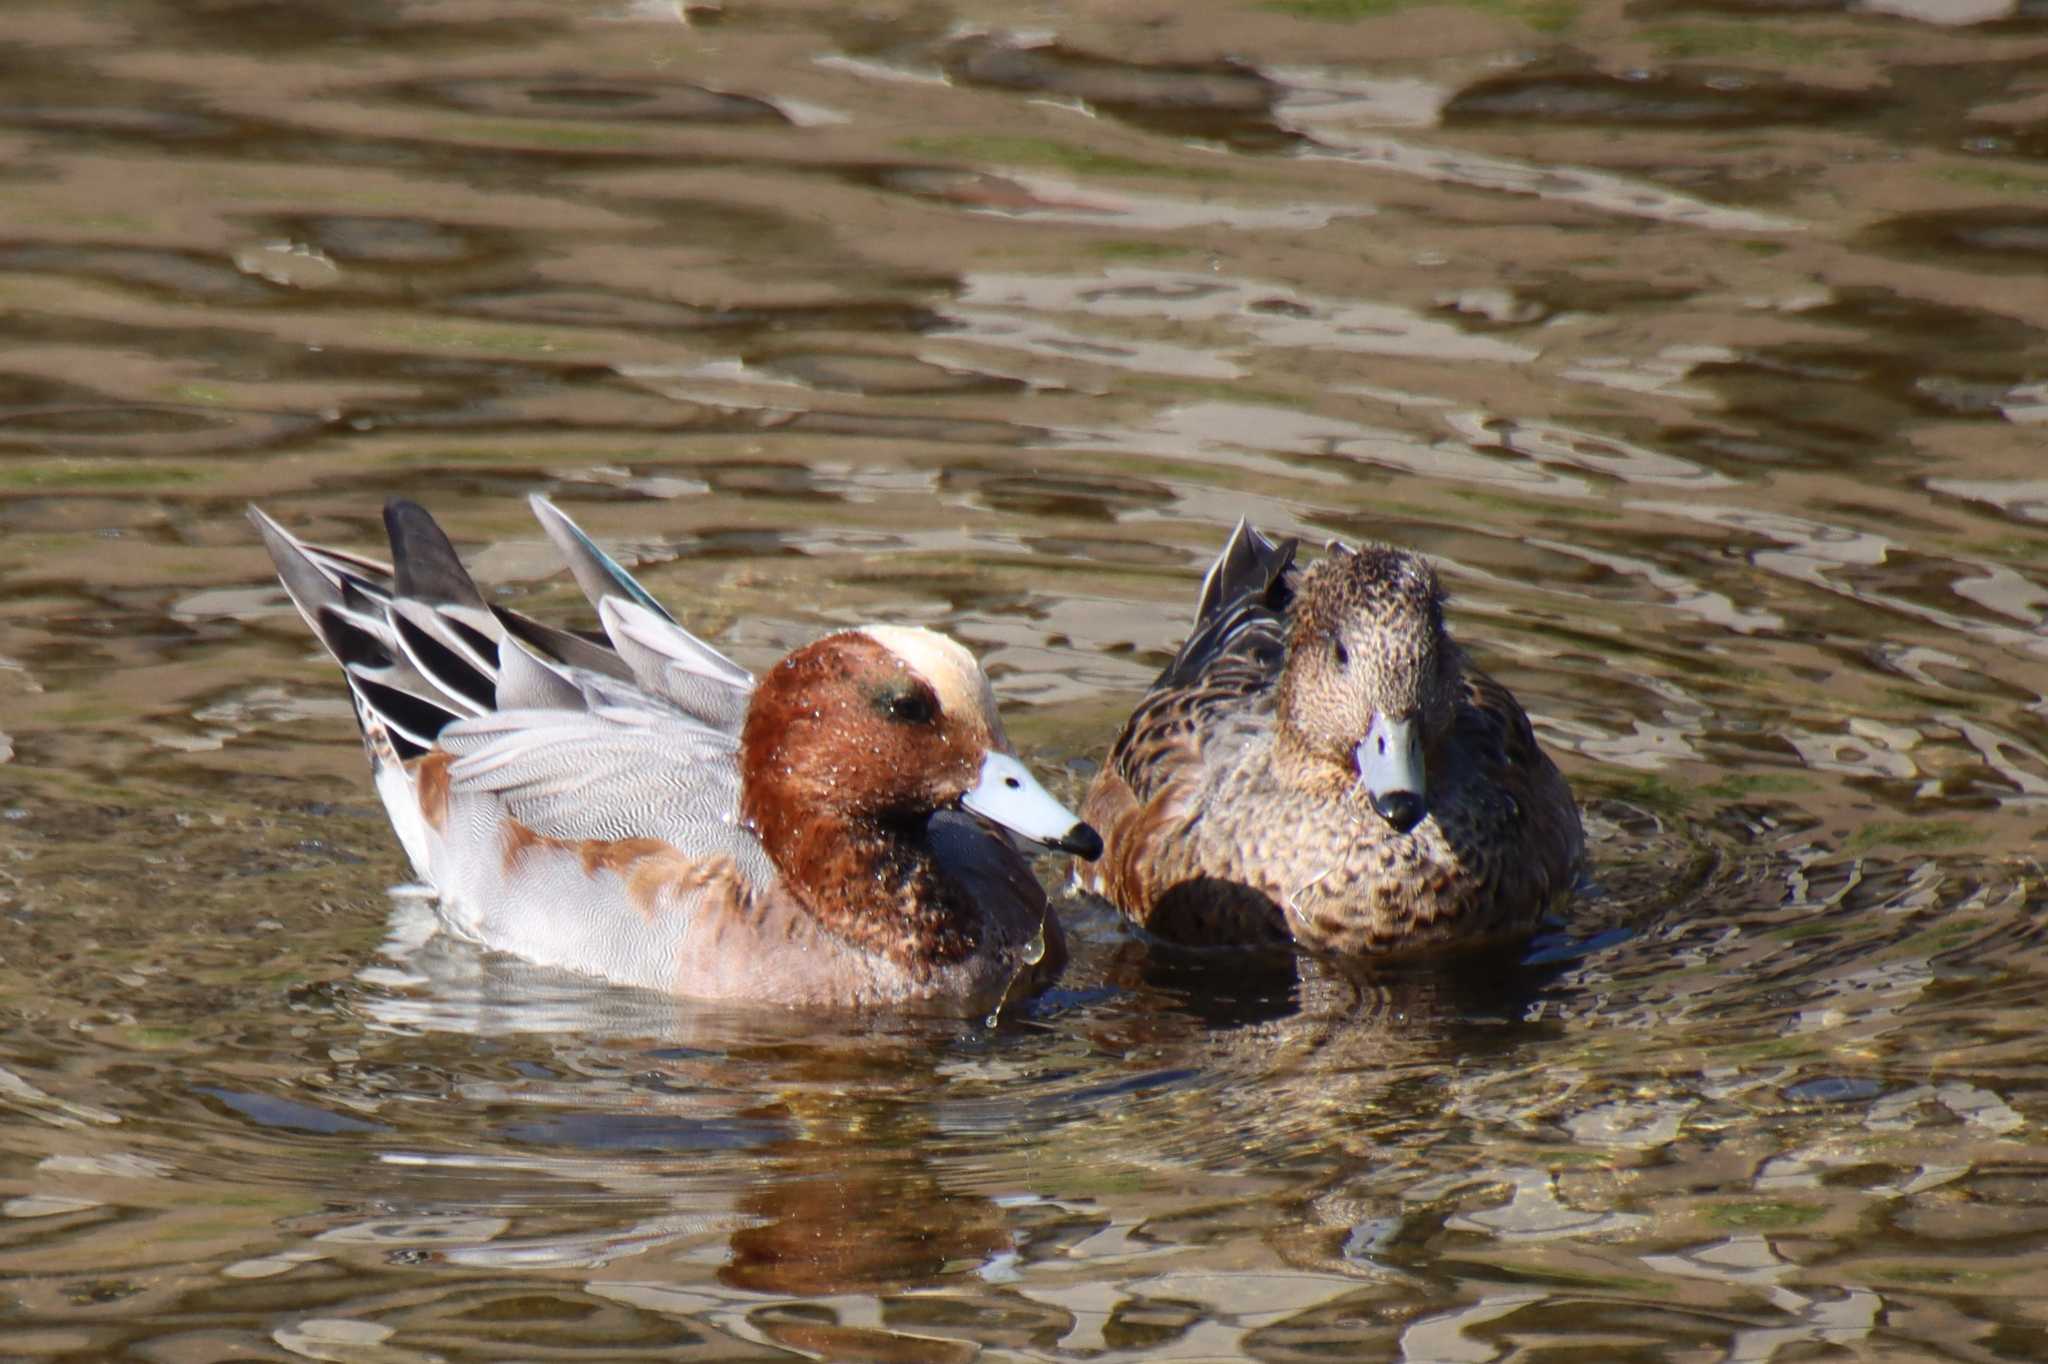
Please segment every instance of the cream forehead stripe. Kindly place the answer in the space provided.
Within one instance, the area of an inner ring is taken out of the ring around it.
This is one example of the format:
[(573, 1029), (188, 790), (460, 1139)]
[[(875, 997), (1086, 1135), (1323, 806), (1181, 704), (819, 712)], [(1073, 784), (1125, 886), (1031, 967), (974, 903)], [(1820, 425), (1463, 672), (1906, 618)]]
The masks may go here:
[(979, 715), (999, 748), (1007, 752), (1011, 748), (1000, 722), (992, 685), (972, 654), (957, 642), (941, 634), (918, 627), (868, 625), (857, 631), (884, 646), (931, 686), (946, 713)]

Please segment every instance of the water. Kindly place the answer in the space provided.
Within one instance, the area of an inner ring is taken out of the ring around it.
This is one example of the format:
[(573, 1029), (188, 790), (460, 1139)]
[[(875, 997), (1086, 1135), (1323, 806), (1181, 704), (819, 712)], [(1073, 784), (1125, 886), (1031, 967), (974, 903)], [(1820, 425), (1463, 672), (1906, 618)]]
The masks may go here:
[[(2029, 0), (1887, 0), (1879, 5), (1192, 3), (1140, 7), (142, 3), (14, 5), (0, 111), (0, 915), (0, 1354), (25, 1359), (1352, 1357), (1430, 1361), (2048, 1357), (2042, 831), (2048, 827), (2048, 483), (2042, 12)], [(752, 667), (835, 625), (884, 617), (948, 628), (989, 663), (1013, 739), (1069, 798), (1180, 635), (1205, 563), (1240, 513), (1276, 533), (1396, 539), (1441, 564), (1459, 637), (1524, 699), (1583, 799), (1595, 861), (1567, 924), (1526, 967), (1355, 984), (1320, 971), (1258, 979), (1132, 940), (1099, 907), (1063, 905), (1077, 959), (1058, 992), (997, 1025), (783, 1018), (610, 992), (435, 939), (371, 793), (338, 682), (284, 602), (241, 509), (253, 499), (314, 540), (372, 549), (385, 495), (426, 501), (505, 601), (553, 618), (578, 609), (522, 502), (546, 490), (704, 633)]]

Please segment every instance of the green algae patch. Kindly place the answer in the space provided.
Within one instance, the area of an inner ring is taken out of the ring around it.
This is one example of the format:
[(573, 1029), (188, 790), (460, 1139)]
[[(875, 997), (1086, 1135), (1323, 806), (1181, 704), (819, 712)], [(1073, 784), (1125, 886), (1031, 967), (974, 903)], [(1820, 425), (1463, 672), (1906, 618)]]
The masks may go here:
[(447, 130), (450, 140), (486, 139), (494, 142), (532, 145), (567, 150), (585, 150), (644, 151), (659, 144), (646, 133), (629, 129), (537, 123), (496, 122), (483, 124), (463, 124)]
[[(430, 467), (440, 464), (521, 467), (534, 466), (571, 468), (589, 465), (596, 457), (592, 447), (524, 446), (514, 441), (499, 446), (404, 446), (379, 451), (368, 457), (380, 465), (405, 468)], [(598, 451), (604, 463), (630, 466), (649, 465), (673, 456), (673, 452), (647, 449), (612, 453)]]
[(1825, 919), (1818, 919), (1789, 924), (1767, 930), (1767, 936), (1780, 941), (1796, 941), (1840, 930), (1841, 925)]
[(1579, 1271), (1548, 1264), (1540, 1266), (1508, 1263), (1493, 1265), (1493, 1269), (1503, 1275), (1504, 1281), (1526, 1284), (1631, 1293), (1647, 1293), (1656, 1291), (1659, 1281), (1650, 1278)]
[(1902, 950), (1919, 955), (1932, 956), (1955, 950), (1974, 940), (1984, 930), (1985, 922), (1975, 915), (1943, 923), (1916, 934), (1899, 945)]
[(1948, 167), (1935, 171), (1937, 178), (1951, 183), (2001, 194), (2024, 196), (2048, 195), (2048, 178), (1974, 167)]
[(1185, 255), (1199, 249), (1193, 245), (1139, 240), (1128, 241), (1104, 240), (1092, 244), (1091, 250), (1097, 255), (1110, 260), (1155, 260)]
[(1701, 788), (1702, 793), (1719, 799), (1736, 800), (1758, 795), (1785, 794), (1815, 790), (1818, 784), (1809, 777), (1790, 773), (1754, 773), (1731, 776)]
[(1565, 518), (1573, 520), (1614, 521), (1621, 519), (1622, 513), (1612, 508), (1596, 504), (1557, 500), (1540, 501), (1469, 489), (1452, 489), (1449, 494), (1458, 500), (1490, 510), (1516, 516)]
[(1966, 823), (1958, 821), (1879, 821), (1864, 825), (1849, 834), (1843, 844), (1845, 851), (1860, 852), (1881, 846), (1921, 850), (1965, 847), (1981, 841), (1981, 834)]
[[(1972, 552), (1981, 553), (1997, 559), (2015, 559), (2029, 561), (2048, 560), (2048, 537), (2036, 536), (2013, 536), (1994, 539), (1971, 546)], [(1962, 548), (1961, 542), (1955, 542)]]
[(0, 460), (0, 489), (42, 490), (111, 489), (146, 488), (200, 482), (205, 475), (190, 467), (134, 461), (67, 460), (14, 464)]
[(1868, 1272), (1872, 1277), (1899, 1283), (1934, 1285), (1988, 1284), (1995, 1281), (1998, 1276), (1979, 1271), (1931, 1265), (1892, 1264), (1868, 1266)]
[(1312, 411), (1312, 399), (1236, 381), (1217, 381), (1197, 379), (1165, 378), (1148, 380), (1146, 387), (1153, 391), (1189, 398), (1211, 399), (1246, 408), (1270, 407), (1289, 412)]
[(1408, 6), (1411, 0), (1266, 0), (1258, 8), (1324, 22), (1351, 22), (1380, 17), (1397, 12)]
[(1637, 774), (1623, 779), (1594, 779), (1582, 785), (1597, 795), (1663, 812), (1676, 812), (1688, 809), (1693, 804), (1686, 789), (1662, 777), (1652, 774)]
[(1823, 1206), (1808, 1203), (1774, 1200), (1743, 1200), (1709, 1205), (1705, 1210), (1706, 1218), (1716, 1225), (1734, 1229), (1757, 1230), (1784, 1230), (1806, 1226), (1821, 1219), (1827, 1211)]
[(1797, 64), (1811, 63), (1854, 42), (1850, 36), (1832, 32), (1799, 31), (1756, 24), (1689, 24), (1656, 26), (1645, 30), (1644, 35), (1664, 57), (1680, 59), (1710, 57), (1764, 57)]
[(423, 348), (439, 350), (466, 350), (515, 355), (564, 354), (580, 349), (576, 342), (564, 339), (560, 333), (502, 328), (474, 327), (438, 322), (415, 322), (385, 328), (384, 335)]
[[(1717, 1061), (1740, 1065), (1745, 1062), (1781, 1061), (1818, 1055), (1817, 1050), (1809, 1040), (1796, 1036), (1765, 1039), (1740, 1043), (1716, 1050), (1714, 1054)], [(1710, 974), (1726, 969), (1718, 964), (1711, 964), (1705, 968), (1687, 968), (1701, 974)]]
[(1262, 0), (1259, 9), (1316, 21), (1334, 23), (1353, 23), (1382, 17), (1427, 5), (1461, 8), (1520, 21), (1541, 32), (1558, 32), (1572, 25), (1581, 8), (1575, 0), (1463, 0), (1450, 6), (1442, 6), (1439, 0), (1351, 0)]
[(157, 1052), (181, 1048), (192, 1042), (196, 1034), (192, 1029), (179, 1026), (133, 1026), (120, 1029), (117, 1036), (135, 1050)]

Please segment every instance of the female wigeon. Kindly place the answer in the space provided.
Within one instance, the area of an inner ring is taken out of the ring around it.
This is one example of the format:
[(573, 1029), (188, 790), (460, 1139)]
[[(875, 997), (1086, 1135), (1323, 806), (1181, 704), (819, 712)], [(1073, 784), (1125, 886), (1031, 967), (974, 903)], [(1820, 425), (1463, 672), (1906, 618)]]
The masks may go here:
[(915, 1008), (979, 1017), (1050, 982), (1065, 960), (1061, 929), (1025, 859), (988, 821), (1048, 847), (1092, 858), (1100, 838), (1042, 788), (1011, 751), (987, 677), (964, 647), (930, 630), (882, 625), (836, 632), (792, 652), (759, 680), (687, 631), (559, 511), (537, 495), (531, 504), (602, 619), (605, 640), (555, 629), (487, 602), (429, 514), (396, 499), (384, 511), (394, 566), (303, 543), (251, 508), (289, 596), (347, 676), (379, 795), (419, 877), (438, 891), (442, 921), (457, 934), (527, 959), (682, 996), (794, 1006)]
[(1523, 938), (1571, 885), (1584, 846), (1579, 816), (1566, 781), (1541, 749), (1515, 697), (1472, 665), (1444, 630), (1441, 587), (1429, 563), (1410, 552), (1373, 544), (1354, 550), (1338, 544), (1305, 572), (1294, 565), (1295, 540), (1278, 543), (1241, 521), (1204, 581), (1193, 633), (1137, 706), (1088, 792), (1083, 811), (1107, 843), (1099, 863), (1077, 867), (1077, 881), (1159, 936), (1192, 943), (1298, 944), (1313, 950), (1369, 957), (1412, 955)]

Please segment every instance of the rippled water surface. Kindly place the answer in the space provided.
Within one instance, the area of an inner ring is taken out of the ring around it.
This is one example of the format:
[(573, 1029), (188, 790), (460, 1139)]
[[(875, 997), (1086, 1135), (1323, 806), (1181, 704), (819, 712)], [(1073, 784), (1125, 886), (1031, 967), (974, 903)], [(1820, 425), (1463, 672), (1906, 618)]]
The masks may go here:
[[(2048, 12), (2035, 0), (1337, 0), (673, 5), (492, 0), (19, 0), (0, 80), (0, 1355), (31, 1360), (1186, 1357), (1489, 1361), (2048, 1358), (2048, 971), (2040, 842), (2048, 824)], [(832, 625), (886, 617), (946, 627), (988, 661), (1019, 745), (1071, 797), (1183, 630), (1203, 566), (1241, 513), (1278, 533), (1400, 540), (1440, 562), (1460, 638), (1521, 694), (1584, 801), (1595, 860), (1564, 928), (1498, 974), (1252, 983), (1129, 938), (1101, 908), (1067, 903), (1078, 958), (1058, 993), (995, 1027), (725, 1012), (594, 987), (438, 940), (370, 790), (339, 682), (283, 600), (242, 514), (252, 499), (313, 540), (375, 549), (385, 495), (427, 502), (507, 603), (566, 618), (582, 609), (522, 505), (552, 495), (706, 635), (755, 668)]]

